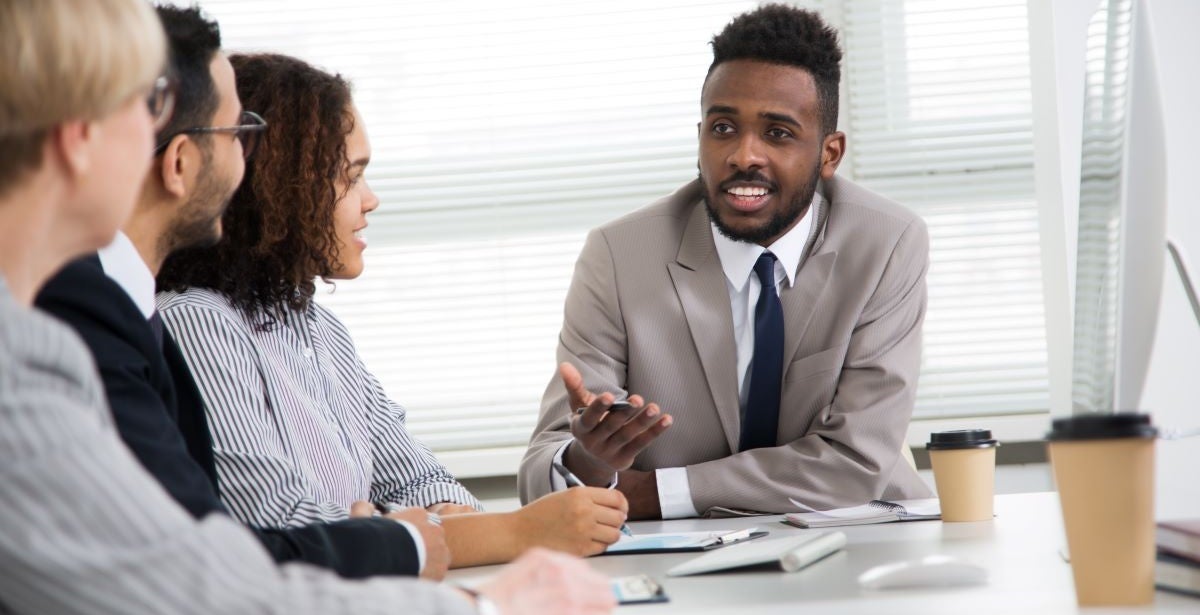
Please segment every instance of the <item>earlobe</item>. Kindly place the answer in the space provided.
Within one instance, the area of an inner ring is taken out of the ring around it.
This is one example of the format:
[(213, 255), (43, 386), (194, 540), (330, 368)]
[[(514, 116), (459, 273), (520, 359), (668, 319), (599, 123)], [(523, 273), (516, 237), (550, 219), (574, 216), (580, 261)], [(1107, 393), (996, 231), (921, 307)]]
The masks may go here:
[(845, 133), (837, 131), (826, 136), (823, 144), (820, 174), (822, 178), (827, 180), (833, 177), (845, 153), (846, 141)]

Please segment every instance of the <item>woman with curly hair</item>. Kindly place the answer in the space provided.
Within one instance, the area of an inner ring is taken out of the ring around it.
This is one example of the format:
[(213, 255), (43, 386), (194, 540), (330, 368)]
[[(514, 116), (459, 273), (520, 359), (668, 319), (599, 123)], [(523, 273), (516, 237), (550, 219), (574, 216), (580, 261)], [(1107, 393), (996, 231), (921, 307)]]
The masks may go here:
[(508, 561), (530, 546), (543, 546), (583, 555), (597, 553), (616, 540), (627, 509), (624, 497), (612, 489), (572, 489), (547, 496), (511, 514), (476, 513), (479, 503), (405, 428), (405, 409), (390, 399), (359, 357), (347, 329), (330, 311), (314, 302), (315, 279), (353, 279), (362, 273), (367, 215), (380, 205), (363, 176), (370, 159), (370, 143), (346, 81), (293, 58), (274, 54), (231, 55), (242, 103), (259, 111), (269, 125), (222, 220), (224, 236), (215, 246), (181, 251), (167, 259), (158, 277), (160, 315), (180, 346), (200, 388), (210, 420), (222, 496), (232, 513), (248, 524), (261, 527), (287, 527), (415, 506), (442, 515), (453, 567)]

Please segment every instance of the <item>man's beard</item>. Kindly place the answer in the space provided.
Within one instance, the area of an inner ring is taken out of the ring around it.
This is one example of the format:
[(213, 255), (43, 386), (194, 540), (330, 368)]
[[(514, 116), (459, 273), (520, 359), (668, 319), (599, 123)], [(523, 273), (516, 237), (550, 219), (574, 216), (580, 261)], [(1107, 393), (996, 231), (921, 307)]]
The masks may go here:
[[(177, 251), (188, 248), (205, 248), (213, 246), (221, 240), (222, 232), (217, 223), (224, 214), (237, 186), (230, 187), (225, 179), (210, 171), (204, 174), (192, 197), (184, 207), (185, 211), (174, 222), (163, 236), (164, 254), (168, 255)], [(205, 167), (212, 169), (210, 164)]]
[[(721, 234), (734, 241), (759, 244), (780, 236), (794, 224), (806, 211), (813, 199), (820, 174), (820, 166), (815, 166), (809, 180), (801, 189), (796, 198), (787, 203), (764, 224), (756, 228), (741, 230), (730, 227), (721, 220), (718, 212), (712, 204), (718, 194), (709, 189), (703, 174), (698, 175), (705, 192), (705, 206), (710, 219)], [(753, 181), (766, 182), (765, 178), (753, 172), (738, 172), (723, 182), (742, 181)], [(718, 186), (714, 189), (718, 192), (722, 189)], [(773, 193), (778, 194), (777, 187)]]

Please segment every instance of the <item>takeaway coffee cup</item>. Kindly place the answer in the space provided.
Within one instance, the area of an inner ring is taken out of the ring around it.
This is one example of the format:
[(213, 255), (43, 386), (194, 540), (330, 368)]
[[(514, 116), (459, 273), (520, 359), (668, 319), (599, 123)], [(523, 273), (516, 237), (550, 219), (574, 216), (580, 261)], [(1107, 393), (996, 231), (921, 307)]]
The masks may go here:
[(1048, 448), (1061, 505), (1077, 599), (1079, 606), (1136, 605), (1153, 601), (1155, 549), (1154, 532), (1154, 450), (1157, 433), (1148, 415), (1132, 413), (1080, 415), (1053, 421)]
[(938, 432), (931, 434), (927, 447), (930, 457), (938, 493), (942, 520), (948, 522), (984, 521), (993, 519), (995, 460), (995, 449), (998, 444), (988, 429), (974, 429)]

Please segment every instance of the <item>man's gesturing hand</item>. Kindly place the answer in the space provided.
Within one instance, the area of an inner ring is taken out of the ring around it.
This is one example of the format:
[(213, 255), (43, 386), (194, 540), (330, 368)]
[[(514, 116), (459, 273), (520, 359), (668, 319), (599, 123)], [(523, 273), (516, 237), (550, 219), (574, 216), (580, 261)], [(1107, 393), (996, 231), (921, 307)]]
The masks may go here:
[(575, 409), (570, 420), (572, 434), (577, 442), (567, 449), (564, 462), (581, 480), (590, 485), (603, 485), (609, 483), (615, 472), (629, 468), (636, 456), (671, 425), (673, 418), (661, 412), (656, 403), (646, 404), (638, 394), (628, 398), (628, 407), (622, 410), (612, 408), (615, 399), (611, 393), (594, 394), (586, 389), (580, 372), (570, 363), (562, 363), (559, 372), (569, 397), (570, 408)]

